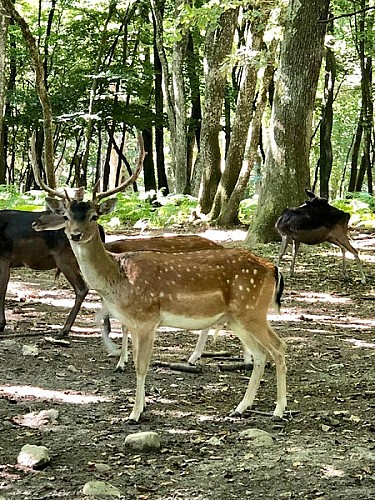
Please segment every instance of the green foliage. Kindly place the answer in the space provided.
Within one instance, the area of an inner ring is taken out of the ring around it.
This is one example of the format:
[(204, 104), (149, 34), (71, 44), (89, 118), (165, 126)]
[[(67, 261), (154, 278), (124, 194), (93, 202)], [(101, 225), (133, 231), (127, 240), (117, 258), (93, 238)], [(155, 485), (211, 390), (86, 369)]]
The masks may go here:
[(0, 185), (0, 210), (9, 209), (27, 211), (41, 211), (45, 210), (44, 199), (45, 196), (43, 192), (39, 191), (31, 191), (26, 193), (20, 194), (14, 186), (8, 186)]
[(363, 227), (368, 227), (372, 228), (375, 227), (375, 198), (367, 193), (348, 193), (345, 199), (333, 200), (332, 205), (351, 214), (351, 218), (350, 223), (353, 225), (357, 225)]
[(151, 227), (167, 227), (173, 225), (180, 225), (188, 222), (192, 211), (197, 205), (197, 199), (187, 195), (178, 195), (164, 196), (159, 192), (150, 192), (146, 193), (126, 195), (121, 193), (118, 196), (118, 202), (115, 213), (102, 217), (101, 222), (107, 230), (119, 228), (119, 227), (132, 225), (141, 220), (148, 224)]
[(240, 221), (244, 224), (250, 224), (251, 222), (257, 206), (258, 200), (258, 195), (254, 195), (253, 197), (245, 199), (240, 202), (238, 216)]

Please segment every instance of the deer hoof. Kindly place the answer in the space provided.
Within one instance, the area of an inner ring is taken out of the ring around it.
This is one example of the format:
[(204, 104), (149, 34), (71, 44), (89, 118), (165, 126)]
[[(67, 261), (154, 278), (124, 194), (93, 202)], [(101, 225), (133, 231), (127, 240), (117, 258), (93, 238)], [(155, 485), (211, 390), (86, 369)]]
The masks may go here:
[(229, 414), (230, 417), (237, 418), (241, 418), (243, 414), (238, 411), (235, 410), (233, 411)]
[(60, 332), (56, 334), (55, 333), (55, 338), (60, 339), (65, 339), (69, 336), (69, 332), (63, 331)]

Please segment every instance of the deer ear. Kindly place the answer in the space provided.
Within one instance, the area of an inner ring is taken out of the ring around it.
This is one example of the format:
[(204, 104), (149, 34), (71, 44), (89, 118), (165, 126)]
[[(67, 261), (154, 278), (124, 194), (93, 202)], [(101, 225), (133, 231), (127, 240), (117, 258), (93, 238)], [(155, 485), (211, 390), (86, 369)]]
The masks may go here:
[(63, 215), (65, 212), (65, 207), (63, 201), (59, 199), (46, 197), (45, 201), (48, 208), (53, 212), (59, 215)]
[(113, 211), (117, 203), (117, 198), (110, 198), (112, 199), (108, 199), (101, 203), (98, 208), (98, 215), (104, 215), (109, 213)]

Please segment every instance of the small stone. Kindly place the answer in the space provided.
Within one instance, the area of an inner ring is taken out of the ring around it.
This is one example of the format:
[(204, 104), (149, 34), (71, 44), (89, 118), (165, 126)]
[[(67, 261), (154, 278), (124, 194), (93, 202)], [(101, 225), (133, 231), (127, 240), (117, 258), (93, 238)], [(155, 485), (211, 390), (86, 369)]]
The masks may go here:
[(89, 496), (107, 496), (120, 497), (122, 494), (120, 490), (111, 484), (107, 482), (103, 481), (89, 481), (84, 485), (83, 490), (83, 494)]
[(111, 468), (108, 464), (100, 463), (95, 463), (94, 466), (95, 466), (95, 470), (101, 473), (103, 473), (107, 472), (111, 470)]
[(18, 456), (18, 464), (29, 468), (36, 469), (42, 469), (47, 466), (50, 462), (50, 458), (49, 451), (45, 446), (39, 446), (27, 444), (22, 447), (21, 451)]
[(5, 339), (0, 341), (0, 348), (5, 349), (12, 349), (17, 347), (17, 343), (16, 340), (12, 339)]
[(67, 370), (74, 373), (78, 373), (80, 371), (73, 365), (68, 365), (67, 368)]
[(216, 436), (212, 436), (209, 440), (206, 441), (206, 444), (214, 446), (219, 446), (223, 445), (222, 441), (218, 438)]
[(253, 429), (248, 429), (244, 430), (239, 433), (239, 438), (248, 442), (255, 446), (269, 446), (273, 444), (273, 439), (271, 435), (267, 432), (256, 428), (251, 428)]
[(128, 435), (125, 439), (125, 445), (133, 451), (139, 452), (156, 451), (160, 450), (161, 445), (159, 436), (156, 432), (148, 431)]
[(36, 345), (24, 345), (23, 344), (22, 351), (23, 356), (38, 356), (39, 352), (39, 351)]

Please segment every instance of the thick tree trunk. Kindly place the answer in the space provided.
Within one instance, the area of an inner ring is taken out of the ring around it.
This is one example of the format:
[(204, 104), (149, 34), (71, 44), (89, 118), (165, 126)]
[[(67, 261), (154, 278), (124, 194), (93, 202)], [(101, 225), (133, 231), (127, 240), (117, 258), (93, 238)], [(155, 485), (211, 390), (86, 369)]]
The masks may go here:
[(304, 198), (304, 189), (310, 185), (309, 162), (310, 143), (312, 132), (312, 119), (317, 85), (322, 59), (324, 45), (325, 25), (329, 5), (329, 0), (301, 0), (297, 2), (293, 1), (289, 2), (284, 39), (282, 45), (271, 119), (270, 134), (261, 192), (254, 221), (248, 233), (247, 242), (251, 241), (253, 237), (263, 242), (274, 241), (277, 237), (274, 226), (278, 217), (285, 207), (300, 204)]
[(238, 8), (227, 9), (221, 16), (218, 28), (207, 34), (205, 51), (208, 69), (206, 76), (205, 97), (201, 131), (201, 146), (196, 167), (198, 174), (202, 176), (199, 198), (199, 208), (201, 212), (206, 214), (210, 211), (221, 175), (221, 157), (219, 141), (219, 133), (221, 129), (221, 119), (224, 97), (225, 85), (227, 77), (227, 72), (224, 68), (224, 62), (230, 53), (232, 48), (235, 29), (238, 16)]

